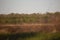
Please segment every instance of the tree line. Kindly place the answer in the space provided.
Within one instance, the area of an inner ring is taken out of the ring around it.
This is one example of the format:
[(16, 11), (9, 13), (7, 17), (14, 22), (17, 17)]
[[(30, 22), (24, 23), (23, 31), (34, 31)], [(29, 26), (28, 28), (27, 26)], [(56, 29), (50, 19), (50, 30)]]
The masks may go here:
[(29, 23), (59, 23), (60, 21), (60, 12), (56, 12), (52, 13), (47, 12), (46, 14), (35, 13), (31, 14), (22, 14), (16, 13), (4, 14), (0, 14), (0, 24), (16, 24)]

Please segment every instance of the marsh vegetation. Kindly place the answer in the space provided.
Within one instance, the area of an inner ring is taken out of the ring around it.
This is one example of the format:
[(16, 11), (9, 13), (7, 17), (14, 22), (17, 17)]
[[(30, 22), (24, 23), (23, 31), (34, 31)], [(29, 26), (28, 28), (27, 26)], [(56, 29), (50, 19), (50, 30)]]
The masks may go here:
[(60, 12), (51, 13), (47, 12), (46, 14), (35, 13), (31, 14), (20, 14), (16, 13), (6, 14), (0, 14), (0, 40), (60, 40)]

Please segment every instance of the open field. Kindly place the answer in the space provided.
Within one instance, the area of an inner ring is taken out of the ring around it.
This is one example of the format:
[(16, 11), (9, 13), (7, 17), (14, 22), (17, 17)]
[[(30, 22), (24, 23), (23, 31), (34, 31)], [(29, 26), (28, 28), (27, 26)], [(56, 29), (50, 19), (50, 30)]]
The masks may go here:
[[(58, 26), (58, 29), (57, 29), (55, 24), (3, 24), (5, 25), (1, 24), (0, 27), (0, 40), (54, 40), (54, 39), (57, 40), (59, 40), (60, 38), (60, 30), (58, 30), (59, 28)], [(55, 36), (57, 38), (55, 39)], [(4, 38), (5, 39), (3, 39), (3, 38)]]
[(4, 33), (6, 30), (6, 33), (10, 33), (10, 32), (14, 33), (18, 33), (29, 32), (53, 32), (54, 30), (57, 31), (55, 25), (56, 24), (6, 24), (2, 25), (1, 23), (0, 28), (0, 33)]

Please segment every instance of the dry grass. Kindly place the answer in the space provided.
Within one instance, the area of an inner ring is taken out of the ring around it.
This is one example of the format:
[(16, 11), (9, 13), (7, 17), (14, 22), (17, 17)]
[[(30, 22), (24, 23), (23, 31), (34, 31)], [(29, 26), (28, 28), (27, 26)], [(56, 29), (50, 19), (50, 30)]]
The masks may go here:
[(57, 27), (53, 24), (0, 24), (0, 33), (18, 33), (31, 32), (56, 32), (60, 31), (60, 30), (56, 29), (60, 27), (55, 28)]

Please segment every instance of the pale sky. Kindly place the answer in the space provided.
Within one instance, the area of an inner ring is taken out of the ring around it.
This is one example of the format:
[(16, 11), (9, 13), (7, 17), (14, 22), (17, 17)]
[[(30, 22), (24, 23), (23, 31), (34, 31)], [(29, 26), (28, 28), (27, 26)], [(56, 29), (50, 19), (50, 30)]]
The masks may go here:
[(48, 12), (54, 12), (59, 11), (60, 13), (60, 0), (0, 0), (0, 13), (13, 13), (11, 12), (18, 13), (35, 13)]

